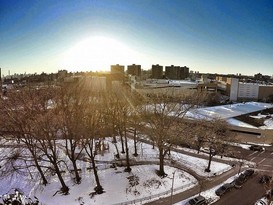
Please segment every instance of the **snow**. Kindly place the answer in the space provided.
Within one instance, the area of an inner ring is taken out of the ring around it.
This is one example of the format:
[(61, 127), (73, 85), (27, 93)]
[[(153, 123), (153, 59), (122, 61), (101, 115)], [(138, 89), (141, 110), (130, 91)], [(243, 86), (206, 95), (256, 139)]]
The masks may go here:
[(229, 118), (231, 119), (227, 119), (227, 122), (231, 125), (237, 126), (240, 127), (250, 128), (254, 129), (258, 129), (258, 128), (249, 124), (238, 120), (233, 118)]
[(198, 118), (202, 116), (205, 118), (217, 118), (226, 119), (234, 117), (241, 115), (258, 111), (263, 110), (269, 108), (273, 108), (273, 104), (256, 102), (248, 102), (244, 103), (241, 103), (226, 105), (210, 107), (203, 108), (199, 108), (189, 112), (189, 116), (197, 117)]
[[(92, 199), (90, 195), (96, 185), (92, 171), (86, 169), (90, 166), (89, 162), (80, 161), (78, 164), (82, 170), (81, 174), (82, 178), (81, 184), (77, 185), (72, 181), (70, 172), (65, 173), (64, 177), (66, 184), (70, 187), (69, 195), (65, 196), (56, 192), (61, 188), (56, 176), (48, 176), (50, 183), (46, 186), (41, 186), (37, 180), (37, 173), (32, 172), (33, 180), (27, 175), (16, 175), (9, 178), (1, 179), (0, 194), (4, 194), (13, 188), (18, 188), (31, 197), (37, 196), (42, 205), (70, 205), (79, 204), (83, 201), (85, 205), (94, 204), (116, 204), (120, 203), (129, 204), (128, 200), (138, 204), (156, 199), (163, 195), (165, 196), (170, 195), (173, 180), (174, 193), (182, 192), (196, 185), (197, 181), (193, 176), (181, 170), (169, 166), (165, 166), (165, 172), (169, 175), (161, 180), (156, 173), (159, 167), (153, 163), (158, 160), (158, 149), (152, 149), (152, 145), (142, 143), (138, 143), (138, 157), (135, 157), (135, 161), (144, 162), (149, 162), (144, 165), (131, 166), (132, 170), (131, 173), (124, 172), (124, 167), (109, 168), (110, 163), (114, 160), (115, 145), (108, 139), (109, 150), (96, 156), (96, 160), (99, 161), (98, 166), (98, 172), (101, 184), (103, 186), (105, 193), (94, 196)], [(219, 174), (231, 168), (229, 165), (212, 161), (211, 168), (211, 173), (203, 172), (209, 162), (206, 160), (171, 151), (170, 160), (173, 161), (194, 171), (199, 175), (208, 177), (215, 173)], [(136, 186), (130, 186), (128, 177), (134, 178), (139, 180)], [(128, 140), (130, 153), (134, 153), (132, 140)], [(10, 150), (6, 148), (0, 148), (1, 155)], [(63, 154), (63, 159), (67, 161), (67, 157)], [(123, 161), (126, 154), (121, 154)], [(120, 143), (117, 143), (119, 148), (120, 151)], [(64, 143), (60, 141), (57, 143), (61, 144)], [(174, 175), (174, 180), (172, 179)]]
[(246, 103), (241, 103), (226, 105), (209, 107), (203, 108), (193, 109), (190, 111), (186, 112), (186, 117), (190, 119), (204, 119), (208, 120), (215, 119), (225, 119), (229, 124), (240, 127), (243, 127), (255, 129), (273, 129), (273, 115), (266, 115), (258, 114), (257, 116), (251, 115), (250, 117), (258, 119), (267, 118), (269, 117), (269, 119), (265, 119), (264, 124), (264, 126), (258, 127), (253, 126), (244, 122), (234, 119), (234, 117), (242, 115), (259, 111), (271, 108), (273, 108), (273, 104), (256, 102), (248, 102)]
[[(151, 145), (140, 142), (137, 144), (138, 150), (138, 156), (134, 157), (134, 161), (146, 164), (142, 165), (131, 166), (132, 170), (131, 173), (124, 172), (124, 167), (110, 168), (111, 163), (115, 161), (116, 148), (109, 138), (106, 141), (110, 149), (96, 156), (99, 177), (105, 193), (95, 196), (91, 198), (90, 194), (96, 186), (92, 171), (86, 169), (90, 166), (90, 162), (81, 161), (77, 162), (81, 170), (82, 181), (80, 185), (73, 184), (70, 173), (63, 174), (66, 184), (70, 187), (69, 195), (63, 196), (56, 192), (61, 188), (56, 176), (48, 176), (50, 184), (46, 186), (41, 186), (37, 180), (37, 173), (32, 171), (33, 180), (29, 175), (22, 175), (16, 174), (11, 177), (1, 178), (0, 194), (5, 194), (14, 188), (18, 188), (31, 197), (37, 196), (43, 205), (71, 205), (83, 203), (86, 205), (91, 204), (117, 204), (121, 203), (128, 204), (129, 202), (138, 204), (159, 198), (162, 195), (166, 196), (170, 194), (173, 182), (174, 193), (182, 192), (194, 186), (198, 183), (194, 177), (183, 171), (169, 166), (165, 166), (165, 172), (169, 175), (165, 178), (161, 179), (155, 174), (159, 167), (153, 163), (158, 162), (158, 148), (152, 149)], [(251, 103), (245, 103), (207, 108), (200, 108), (187, 113), (187, 116), (193, 118), (206, 118), (219, 117), (227, 120), (230, 124), (257, 129), (257, 128), (248, 124), (241, 122), (230, 117), (261, 110), (273, 107), (272, 104), (249, 102)], [(212, 161), (210, 173), (204, 171), (207, 167), (208, 161), (203, 159), (171, 151), (167, 160), (195, 172), (198, 176), (209, 177), (215, 174), (218, 175), (230, 169), (230, 165)], [(202, 195), (213, 200), (218, 200), (214, 192), (220, 185), (202, 193)], [(266, 128), (273, 129), (273, 122), (272, 117), (265, 120), (265, 126), (259, 128)], [(134, 153), (133, 144), (133, 140), (128, 140), (130, 156)], [(11, 150), (8, 148), (0, 148), (0, 157)], [(1, 141), (2, 145), (12, 146), (17, 142)], [(250, 144), (237, 144), (245, 149), (249, 149)], [(135, 179), (136, 186), (130, 186), (129, 179)], [(250, 116), (254, 118), (265, 118), (266, 116), (257, 114), (257, 116)], [(69, 160), (61, 150), (63, 159), (67, 161)], [(121, 153), (121, 161), (125, 159), (125, 155)], [(117, 143), (118, 150), (121, 150), (121, 144)], [(183, 205), (188, 199), (178, 203)], [(60, 146), (64, 143), (61, 140), (58, 142)], [(224, 157), (225, 160), (236, 160), (234, 159), (228, 159)], [(197, 152), (191, 150), (186, 151)], [(1, 163), (0, 166), (5, 166)]]

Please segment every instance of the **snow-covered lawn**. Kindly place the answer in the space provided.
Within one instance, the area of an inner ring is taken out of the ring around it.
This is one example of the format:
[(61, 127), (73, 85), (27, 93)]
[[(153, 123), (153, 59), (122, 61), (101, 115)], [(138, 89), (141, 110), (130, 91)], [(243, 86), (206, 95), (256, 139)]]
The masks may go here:
[[(141, 142), (137, 144), (139, 156), (135, 157), (131, 157), (134, 152), (133, 145), (133, 140), (129, 139), (128, 141), (130, 153), (130, 157), (136, 161), (149, 161), (149, 165), (132, 166), (132, 172), (128, 173), (124, 172), (124, 167), (110, 168), (110, 164), (115, 160), (116, 149), (110, 138), (107, 138), (105, 143), (109, 145), (109, 150), (104, 151), (96, 156), (96, 160), (102, 163), (98, 163), (98, 174), (105, 192), (100, 195), (95, 195), (92, 199), (89, 194), (93, 192), (96, 185), (94, 179), (92, 169), (90, 172), (85, 168), (90, 167), (89, 162), (79, 161), (78, 164), (81, 169), (82, 183), (79, 185), (74, 184), (69, 173), (64, 174), (66, 182), (70, 189), (69, 195), (65, 196), (58, 194), (54, 194), (61, 188), (56, 176), (49, 176), (50, 184), (46, 186), (39, 185), (35, 173), (32, 173), (33, 181), (29, 175), (17, 175), (12, 178), (1, 179), (0, 195), (8, 192), (12, 188), (18, 188), (31, 197), (37, 196), (43, 205), (77, 205), (84, 202), (84, 205), (93, 204), (113, 204), (120, 203), (129, 204), (128, 201), (135, 200), (142, 201), (146, 201), (150, 199), (154, 200), (163, 194), (170, 195), (173, 180), (174, 184), (173, 187), (175, 193), (181, 192), (196, 185), (197, 181), (194, 177), (185, 172), (169, 166), (165, 166), (165, 172), (169, 175), (162, 179), (156, 175), (156, 171), (160, 167), (152, 163), (158, 160), (158, 149), (152, 149), (152, 145)], [(207, 167), (208, 161), (206, 160), (174, 152), (171, 152), (170, 159), (178, 164), (185, 166), (202, 176), (210, 176), (215, 173), (219, 174), (231, 168), (229, 165), (212, 161), (210, 174), (203, 170)], [(0, 148), (1, 156), (10, 149), (4, 148)], [(136, 186), (130, 186), (129, 179), (133, 185), (133, 182), (137, 184)], [(63, 160), (67, 160), (66, 156), (62, 153)], [(120, 154), (122, 159), (125, 159), (125, 154)], [(118, 143), (118, 149), (121, 150), (120, 143)], [(174, 180), (171, 179), (175, 176)]]
[(94, 191), (95, 181), (94, 183), (93, 172), (85, 173), (84, 177), (80, 185), (75, 185), (69, 180), (70, 194), (66, 196), (56, 194), (58, 195), (53, 196), (60, 185), (56, 182), (52, 182), (46, 187), (41, 186), (33, 192), (39, 199), (42, 204), (53, 205), (60, 205), (81, 204), (78, 202), (84, 202), (85, 205), (94, 204), (107, 205), (130, 201), (145, 198), (149, 198), (150, 196), (159, 194), (163, 192), (171, 190), (173, 173), (175, 170), (174, 179), (174, 189), (181, 188), (180, 191), (188, 189), (194, 186), (197, 182), (195, 178), (184, 172), (171, 167), (166, 166), (165, 170), (169, 177), (164, 178), (162, 179), (156, 175), (156, 171), (159, 167), (155, 165), (143, 165), (139, 166), (132, 166), (132, 170), (131, 173), (124, 172), (124, 168), (122, 167), (115, 169), (111, 169), (101, 170), (99, 173), (102, 185), (104, 189), (105, 193), (91, 197), (90, 193)]

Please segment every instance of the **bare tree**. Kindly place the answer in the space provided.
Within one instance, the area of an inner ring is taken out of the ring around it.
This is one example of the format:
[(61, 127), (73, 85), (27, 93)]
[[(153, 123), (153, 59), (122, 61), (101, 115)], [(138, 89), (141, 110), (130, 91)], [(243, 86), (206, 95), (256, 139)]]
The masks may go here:
[(36, 125), (34, 129), (35, 137), (38, 143), (37, 144), (37, 148), (43, 152), (43, 153), (42, 157), (44, 161), (46, 161), (52, 165), (52, 169), (56, 174), (58, 178), (61, 185), (61, 189), (60, 190), (63, 194), (67, 194), (69, 193), (69, 189), (65, 182), (63, 178), (62, 173), (61, 165), (66, 166), (66, 162), (64, 161), (62, 156), (63, 154), (61, 149), (60, 148), (61, 144), (58, 144), (58, 132), (62, 127), (62, 123), (61, 125), (60, 120), (57, 113), (54, 113), (55, 110), (48, 110), (48, 112), (47, 113), (43, 113), (43, 115), (37, 116), (36, 121)]
[(212, 119), (210, 120), (203, 120), (202, 124), (200, 124), (199, 128), (203, 134), (202, 133), (202, 137), (204, 145), (208, 146), (209, 150), (209, 156), (208, 165), (206, 169), (205, 170), (206, 172), (210, 172), (210, 168), (212, 159), (215, 154), (215, 153), (219, 153), (224, 154), (225, 150), (223, 150), (223, 146), (224, 148), (227, 140), (228, 142), (233, 135), (229, 128), (228, 124), (223, 120), (219, 119)]
[(56, 100), (56, 105), (55, 109), (59, 110), (59, 116), (61, 116), (61, 122), (62, 124), (60, 129), (61, 133), (61, 137), (65, 140), (65, 146), (66, 154), (70, 160), (72, 164), (73, 168), (73, 172), (75, 175), (75, 181), (78, 185), (81, 181), (81, 178), (79, 174), (79, 170), (77, 166), (77, 162), (79, 159), (84, 148), (76, 149), (79, 147), (83, 133), (83, 125), (81, 119), (88, 105), (89, 96), (85, 92), (84, 86), (80, 84), (74, 84), (67, 87), (62, 87), (58, 93), (58, 97)]
[(47, 101), (50, 96), (48, 93), (43, 90), (39, 90), (25, 89), (18, 92), (10, 93), (9, 97), (4, 101), (2, 101), (1, 110), (2, 111), (0, 119), (1, 119), (2, 123), (0, 123), (2, 127), (0, 128), (2, 135), (12, 140), (16, 140), (21, 143), (17, 145), (28, 150), (30, 154), (27, 160), (30, 161), (30, 157), (34, 165), (37, 169), (39, 173), (42, 180), (42, 184), (46, 185), (48, 182), (43, 171), (42, 166), (39, 161), (39, 157), (40, 153), (36, 146), (36, 141), (33, 135), (33, 129), (35, 122), (36, 115), (41, 112), (47, 105)]
[(95, 180), (96, 182), (96, 186), (94, 189), (96, 194), (102, 194), (103, 192), (103, 188), (100, 182), (98, 173), (96, 165), (95, 157), (97, 153), (95, 149), (95, 141), (102, 137), (103, 134), (102, 134), (105, 127), (105, 122), (103, 116), (103, 107), (101, 101), (103, 99), (102, 96), (99, 102), (93, 101), (91, 98), (90, 100), (87, 107), (85, 107), (84, 117), (83, 115), (82, 118), (82, 124), (84, 125), (82, 142), (86, 152), (91, 162), (94, 173)]
[(158, 174), (161, 176), (165, 176), (164, 165), (164, 160), (166, 155), (170, 150), (173, 144), (185, 136), (181, 136), (182, 131), (184, 128), (184, 118), (187, 111), (197, 105), (201, 99), (198, 99), (201, 97), (200, 93), (195, 93), (195, 95), (185, 96), (174, 96), (165, 94), (155, 95), (151, 95), (147, 100), (147, 105), (145, 110), (142, 114), (143, 119), (146, 123), (145, 130), (149, 135), (154, 142), (157, 147), (159, 151), (159, 170)]

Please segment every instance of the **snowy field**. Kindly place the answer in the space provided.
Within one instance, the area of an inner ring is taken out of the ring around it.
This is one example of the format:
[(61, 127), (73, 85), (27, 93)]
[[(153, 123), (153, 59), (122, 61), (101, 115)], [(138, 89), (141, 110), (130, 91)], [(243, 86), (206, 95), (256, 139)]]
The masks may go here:
[[(133, 172), (129, 173), (124, 172), (124, 167), (109, 168), (110, 162), (114, 161), (115, 147), (108, 138), (109, 150), (96, 156), (97, 160), (102, 162), (98, 163), (99, 177), (105, 193), (91, 197), (90, 193), (92, 193), (95, 186), (93, 172), (85, 169), (91, 165), (87, 162), (81, 161), (78, 164), (81, 169), (82, 183), (79, 185), (74, 184), (69, 173), (64, 174), (66, 182), (70, 189), (69, 195), (65, 196), (56, 193), (61, 188), (56, 176), (47, 176), (50, 180), (50, 184), (46, 186), (42, 186), (37, 182), (34, 171), (32, 174), (33, 179), (28, 175), (16, 175), (11, 178), (1, 179), (0, 195), (8, 192), (13, 188), (18, 188), (31, 197), (37, 196), (43, 205), (78, 205), (82, 204), (86, 205), (97, 204), (116, 204), (120, 203), (129, 204), (129, 201), (135, 200), (139, 203), (149, 200), (149, 198), (157, 199), (160, 195), (165, 194), (164, 196), (170, 195), (173, 180), (173, 187), (176, 193), (184, 191), (196, 185), (197, 181), (194, 177), (180, 170), (165, 165), (165, 172), (169, 175), (165, 178), (161, 179), (155, 174), (159, 167), (153, 164), (154, 161), (158, 161), (158, 153), (157, 149), (152, 149), (152, 146), (144, 143), (137, 143), (139, 156), (135, 157), (135, 161), (144, 161), (150, 164), (146, 165), (131, 166)], [(229, 165), (213, 162), (211, 166), (211, 173), (203, 172), (209, 162), (206, 160), (178, 153), (171, 152), (170, 158), (177, 163), (185, 166), (190, 169), (195, 171), (198, 175), (205, 176), (211, 176), (212, 173), (221, 173), (231, 168)], [(133, 141), (129, 139), (129, 149), (132, 157), (133, 149)], [(1, 148), (1, 156), (10, 150), (5, 148)], [(66, 161), (67, 159), (64, 154), (63, 157)], [(123, 159), (126, 154), (122, 154)], [(175, 176), (174, 180), (171, 179)]]

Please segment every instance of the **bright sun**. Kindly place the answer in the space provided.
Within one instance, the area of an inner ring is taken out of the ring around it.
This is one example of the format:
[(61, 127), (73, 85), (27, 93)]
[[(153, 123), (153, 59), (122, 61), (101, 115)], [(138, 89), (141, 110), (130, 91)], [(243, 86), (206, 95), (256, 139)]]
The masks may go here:
[(105, 70), (110, 70), (110, 65), (119, 64), (131, 64), (136, 62), (139, 55), (134, 51), (129, 48), (125, 45), (113, 39), (104, 37), (92, 37), (79, 42), (64, 53), (62, 57), (61, 66), (72, 71), (83, 70), (101, 71), (102, 70), (107, 71)]

